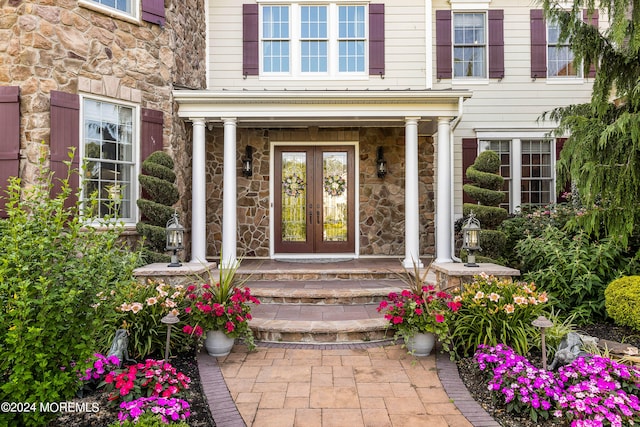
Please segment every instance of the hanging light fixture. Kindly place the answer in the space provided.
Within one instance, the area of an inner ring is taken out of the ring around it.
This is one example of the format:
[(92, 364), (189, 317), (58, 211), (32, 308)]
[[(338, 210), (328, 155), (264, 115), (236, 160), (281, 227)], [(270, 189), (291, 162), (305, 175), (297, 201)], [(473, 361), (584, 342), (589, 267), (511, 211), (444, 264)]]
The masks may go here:
[(480, 267), (475, 261), (475, 252), (481, 250), (479, 243), (480, 233), (481, 229), (480, 224), (472, 210), (466, 222), (462, 228), (463, 238), (463, 243), (462, 248), (468, 251), (467, 263), (464, 266), (471, 267)]
[(377, 155), (376, 164), (377, 176), (380, 178), (384, 178), (387, 173), (387, 164), (383, 157), (383, 147), (381, 146), (377, 148)]
[(179, 223), (177, 211), (174, 211), (174, 213), (167, 223), (165, 231), (166, 233), (166, 246), (165, 250), (173, 252), (171, 256), (171, 262), (167, 267), (179, 267), (182, 265), (179, 261), (177, 255), (178, 250), (184, 249), (183, 243), (184, 227)]
[(245, 177), (249, 177), (252, 176), (252, 168), (253, 170), (252, 164), (253, 156), (252, 158), (253, 152), (253, 147), (249, 146), (247, 146), (245, 156), (242, 162), (242, 172)]

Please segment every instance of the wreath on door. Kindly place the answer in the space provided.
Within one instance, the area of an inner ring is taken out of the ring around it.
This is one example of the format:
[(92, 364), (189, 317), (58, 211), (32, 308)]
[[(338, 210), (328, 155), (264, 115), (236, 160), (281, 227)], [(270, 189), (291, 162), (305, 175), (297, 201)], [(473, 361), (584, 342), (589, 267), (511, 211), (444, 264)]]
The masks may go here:
[(297, 174), (293, 174), (288, 176), (284, 178), (282, 184), (284, 193), (289, 196), (297, 198), (304, 192), (305, 188), (305, 184), (301, 177), (300, 178)]
[(346, 188), (346, 180), (342, 176), (336, 175), (331, 175), (324, 178), (324, 189), (327, 194), (331, 196), (340, 196), (345, 192)]

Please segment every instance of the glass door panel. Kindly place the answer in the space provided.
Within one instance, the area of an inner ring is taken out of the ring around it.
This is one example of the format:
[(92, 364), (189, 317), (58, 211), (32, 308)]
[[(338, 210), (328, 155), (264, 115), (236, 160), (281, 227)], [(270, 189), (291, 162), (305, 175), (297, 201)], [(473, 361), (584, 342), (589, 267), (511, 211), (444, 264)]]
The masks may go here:
[(305, 242), (307, 238), (306, 209), (307, 193), (306, 178), (307, 176), (306, 153), (282, 153), (282, 212), (281, 217), (282, 233), (281, 237), (283, 242)]
[(347, 153), (343, 152), (324, 152), (323, 155), (323, 227), (322, 235), (325, 242), (343, 242), (347, 240), (347, 192), (348, 188), (347, 163)]

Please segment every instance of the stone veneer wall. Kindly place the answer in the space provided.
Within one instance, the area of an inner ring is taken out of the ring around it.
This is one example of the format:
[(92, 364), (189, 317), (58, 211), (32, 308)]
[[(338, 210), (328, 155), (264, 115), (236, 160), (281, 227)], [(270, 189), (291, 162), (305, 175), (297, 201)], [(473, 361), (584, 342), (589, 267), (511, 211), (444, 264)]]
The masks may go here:
[(145, 22), (133, 23), (81, 5), (77, 0), (41, 0), (35, 1), (9, 0), (0, 2), (0, 85), (20, 85), (21, 113), (21, 154), (20, 175), (25, 185), (34, 184), (41, 142), (49, 143), (49, 130), (50, 91), (57, 90), (76, 94), (81, 92), (139, 104), (143, 107), (164, 111), (164, 134), (161, 146), (175, 158), (183, 208), (190, 206), (190, 195), (186, 193), (191, 181), (190, 130), (177, 116), (177, 105), (173, 102), (172, 91), (175, 86), (203, 89), (206, 85), (204, 0), (165, 0), (166, 24), (162, 27)]
[[(238, 214), (238, 256), (249, 257), (269, 257), (269, 230), (269, 182), (270, 142), (348, 142), (359, 141), (359, 165), (360, 197), (359, 227), (360, 255), (403, 256), (404, 249), (404, 128), (319, 129), (313, 127), (306, 129), (238, 129), (237, 160)], [(222, 240), (223, 130), (219, 127), (207, 132), (207, 254), (212, 257), (219, 256)], [(433, 177), (434, 147), (431, 137), (419, 137), (420, 204), (421, 224), (420, 253), (431, 256), (434, 252), (434, 200)], [(247, 145), (253, 146), (253, 177), (245, 178), (241, 173), (241, 162)], [(389, 172), (383, 180), (376, 176), (376, 155), (378, 146), (383, 146)]]

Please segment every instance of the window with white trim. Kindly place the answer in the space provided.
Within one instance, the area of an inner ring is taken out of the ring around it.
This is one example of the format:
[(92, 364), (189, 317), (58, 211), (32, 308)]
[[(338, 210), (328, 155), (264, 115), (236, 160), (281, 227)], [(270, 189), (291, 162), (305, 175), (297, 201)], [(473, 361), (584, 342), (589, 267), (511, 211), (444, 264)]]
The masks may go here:
[(138, 4), (139, 0), (82, 0), (86, 4), (93, 4), (100, 8), (113, 11), (121, 14), (130, 16), (134, 18), (138, 18)]
[(505, 179), (503, 190), (506, 195), (505, 200), (500, 206), (513, 212), (523, 205), (546, 205), (555, 201), (555, 170), (554, 166), (555, 140), (542, 138), (516, 138), (512, 139), (482, 139), (478, 141), (479, 152), (490, 150), (495, 151), (501, 159), (500, 173)]
[(557, 23), (553, 22), (548, 22), (547, 27), (547, 77), (554, 78), (582, 78), (582, 67), (576, 67), (574, 64), (574, 54), (570, 47), (568, 41), (560, 41), (559, 37), (560, 33), (560, 29)]
[(487, 22), (485, 13), (477, 12), (466, 12), (462, 13), (456, 12), (453, 15), (453, 78), (487, 78)]
[(135, 196), (136, 184), (136, 122), (134, 118), (139, 115), (137, 107), (90, 98), (84, 98), (82, 104), (82, 134), (81, 153), (82, 163), (81, 168), (84, 172), (82, 192), (83, 200), (94, 197), (97, 202), (92, 208), (92, 216), (103, 218), (107, 217), (128, 222), (136, 222)]
[(311, 76), (316, 75), (365, 75), (366, 70), (367, 40), (367, 11), (365, 5), (328, 4), (308, 5), (295, 3), (288, 5), (263, 5), (261, 9), (260, 22), (261, 70), (263, 75)]

